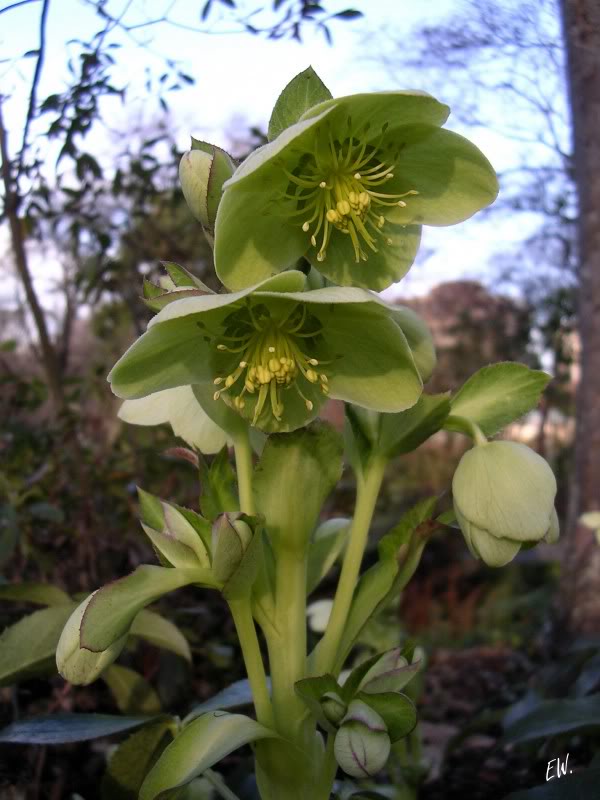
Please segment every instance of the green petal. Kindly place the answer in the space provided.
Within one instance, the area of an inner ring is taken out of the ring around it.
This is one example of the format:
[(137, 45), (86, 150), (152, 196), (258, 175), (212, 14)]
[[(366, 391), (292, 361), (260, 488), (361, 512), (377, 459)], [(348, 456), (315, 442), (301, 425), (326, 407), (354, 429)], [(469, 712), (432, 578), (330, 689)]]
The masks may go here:
[[(404, 277), (413, 263), (419, 247), (421, 235), (421, 227), (416, 225), (399, 225), (388, 222), (384, 228), (385, 239), (377, 236), (376, 244), (378, 252), (370, 251), (361, 240), (361, 245), (367, 254), (368, 261), (357, 261), (350, 237), (337, 231), (333, 231), (325, 259), (321, 262), (317, 260), (317, 248), (311, 247), (306, 257), (313, 266), (332, 281), (343, 286), (357, 286), (377, 291), (381, 291)], [(390, 239), (392, 244), (387, 244), (386, 239)]]
[(498, 193), (498, 181), (493, 167), (477, 147), (465, 138), (448, 130), (426, 125), (414, 125), (389, 131), (387, 137), (399, 153), (395, 160), (395, 177), (385, 185), (385, 192), (392, 194), (416, 190), (419, 194), (406, 197), (406, 208), (391, 207), (386, 211), (385, 218), (398, 223), (414, 223), (438, 226), (451, 225), (463, 221), (494, 201)]
[(395, 127), (402, 125), (424, 124), (439, 126), (443, 125), (450, 113), (449, 107), (441, 103), (427, 93), (408, 90), (357, 94), (326, 101), (312, 108), (304, 114), (301, 120), (308, 120), (330, 111), (327, 119), (333, 125), (347, 130), (347, 120), (351, 118), (352, 130), (357, 132), (369, 123), (368, 139), (374, 139), (379, 136), (383, 126)]

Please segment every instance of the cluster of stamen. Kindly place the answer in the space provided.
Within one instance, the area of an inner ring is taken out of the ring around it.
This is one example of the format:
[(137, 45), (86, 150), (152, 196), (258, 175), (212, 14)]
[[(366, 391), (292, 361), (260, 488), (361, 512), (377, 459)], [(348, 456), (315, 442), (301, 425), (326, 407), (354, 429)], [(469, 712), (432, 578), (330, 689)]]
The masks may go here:
[(274, 319), (264, 305), (252, 306), (249, 302), (245, 308), (233, 313), (227, 320), (223, 334), (217, 337), (216, 350), (224, 354), (228, 353), (236, 356), (235, 365), (230, 364), (230, 373), (214, 378), (214, 385), (221, 387), (213, 393), (216, 401), (225, 393), (234, 407), (241, 412), (245, 407), (248, 396), (256, 397), (252, 425), (256, 423), (268, 402), (275, 420), (281, 421), (284, 411), (284, 391), (295, 390), (303, 400), (308, 411), (313, 411), (313, 402), (303, 394), (300, 384), (302, 378), (310, 384), (319, 384), (322, 394), (329, 395), (328, 378), (322, 368), (324, 363), (303, 350), (314, 350), (315, 341), (321, 332), (321, 326), (317, 319), (307, 313), (306, 305), (296, 306), (283, 318)]
[[(383, 229), (386, 223), (385, 207), (406, 207), (405, 197), (419, 193), (414, 189), (398, 194), (383, 193), (378, 189), (394, 177), (394, 166), (387, 163), (378, 148), (380, 142), (367, 143), (368, 123), (358, 137), (349, 132), (345, 140), (334, 139), (330, 129), (323, 128), (315, 150), (294, 172), (285, 171), (292, 187), (284, 196), (298, 205), (290, 215), (302, 221), (302, 230), (309, 235), (312, 246), (317, 248), (317, 261), (325, 260), (329, 242), (334, 229), (350, 237), (356, 262), (368, 260), (367, 250), (378, 252), (378, 240), (390, 245), (392, 241)], [(387, 129), (383, 126), (380, 141)]]

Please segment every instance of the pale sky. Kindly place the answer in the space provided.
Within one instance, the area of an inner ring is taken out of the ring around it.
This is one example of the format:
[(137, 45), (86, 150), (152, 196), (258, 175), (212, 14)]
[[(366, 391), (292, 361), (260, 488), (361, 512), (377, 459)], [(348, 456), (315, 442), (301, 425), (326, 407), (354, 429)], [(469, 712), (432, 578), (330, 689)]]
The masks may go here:
[[(146, 68), (156, 76), (162, 72), (164, 55), (177, 60), (181, 69), (195, 77), (197, 84), (167, 95), (171, 110), (170, 115), (181, 148), (186, 148), (190, 134), (226, 147), (229, 130), (255, 124), (265, 130), (274, 103), (283, 86), (311, 63), (335, 96), (391, 88), (415, 88), (415, 80), (399, 87), (374, 59), (372, 32), (383, 28), (394, 31), (410, 50), (410, 27), (435, 23), (463, 8), (461, 0), (421, 0), (418, 4), (401, 0), (327, 0), (326, 9), (332, 13), (352, 6), (366, 14), (360, 21), (332, 21), (333, 47), (326, 44), (323, 34), (306, 26), (303, 45), (287, 39), (272, 42), (246, 33), (229, 33), (235, 26), (230, 16), (208, 18), (214, 33), (200, 34), (160, 25), (135, 31), (135, 39), (148, 45), (143, 49), (122, 33), (111, 37), (123, 46), (114, 52), (118, 65), (113, 77), (115, 85), (130, 84), (126, 107), (116, 99), (105, 102), (102, 121), (88, 138), (86, 148), (95, 154), (104, 153), (103, 163), (108, 163), (116, 132), (125, 132), (129, 121), (156, 117), (158, 107), (145, 93)], [(518, 227), (511, 219), (496, 216), (493, 223), (475, 218), (451, 229), (425, 229), (419, 259), (401, 285), (388, 290), (393, 294), (420, 294), (440, 281), (461, 278), (485, 278), (487, 263), (496, 243), (517, 241), (534, 229), (537, 220), (520, 215)], [(9, 97), (5, 110), (14, 147), (25, 116), (27, 94), (35, 58), (19, 59), (27, 51), (37, 48), (40, 3), (35, 1), (0, 16), (0, 91)], [(69, 40), (89, 38), (100, 27), (98, 18), (82, 0), (54, 0), (50, 5), (47, 36), (48, 50), (38, 97), (63, 90), (68, 83), (67, 54), (75, 51)], [(469, 136), (480, 147), (498, 170), (512, 166), (516, 158), (515, 144), (489, 131), (466, 131), (451, 117), (447, 126)], [(126, 21), (141, 22), (159, 16), (167, 5), (166, 0), (133, 0)], [(33, 258), (36, 281), (47, 303), (57, 272), (56, 265)], [(197, 25), (200, 4), (176, 0), (170, 4), (172, 20)], [(126, 0), (111, 0), (106, 9), (116, 15), (127, 5)], [(248, 9), (258, 5), (259, 0), (246, 0), (238, 4)], [(6, 230), (0, 233), (0, 248), (6, 253)]]

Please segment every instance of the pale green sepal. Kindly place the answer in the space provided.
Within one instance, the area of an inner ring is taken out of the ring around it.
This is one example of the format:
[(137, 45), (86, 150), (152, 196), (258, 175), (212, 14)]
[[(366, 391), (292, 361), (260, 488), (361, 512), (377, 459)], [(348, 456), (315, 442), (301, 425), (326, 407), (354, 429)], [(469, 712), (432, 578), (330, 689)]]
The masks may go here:
[(211, 166), (213, 158), (207, 153), (199, 150), (185, 152), (179, 164), (179, 178), (186, 202), (192, 214), (202, 225), (207, 227), (209, 223), (207, 204), (207, 189)]
[(305, 112), (302, 119), (307, 120), (317, 117), (328, 111), (336, 110), (329, 118), (332, 125), (346, 124), (347, 117), (351, 117), (353, 130), (358, 130), (369, 124), (368, 142), (380, 136), (383, 125), (393, 129), (400, 127), (420, 123), (439, 127), (444, 124), (450, 113), (449, 107), (441, 103), (429, 94), (416, 90), (400, 90), (349, 95), (323, 102)]
[[(192, 549), (200, 566), (208, 568), (210, 565), (210, 559), (207, 548), (200, 534), (181, 511), (169, 504), (163, 502), (163, 510), (166, 529), (165, 533), (188, 547)], [(195, 513), (187, 511), (188, 515)]]
[(188, 724), (166, 748), (146, 777), (142, 785), (139, 796), (139, 800), (154, 800), (164, 792), (183, 786), (204, 772), (230, 753), (245, 744), (265, 738), (278, 738), (278, 733), (243, 715), (216, 711), (204, 714)]
[(560, 536), (560, 526), (558, 516), (555, 508), (553, 510), (551, 517), (550, 526), (546, 534), (543, 539), (547, 544), (555, 544), (559, 540)]
[(506, 441), (494, 441), (472, 448), (462, 457), (453, 479), (453, 492), (455, 509), (476, 529), (487, 532), (495, 538), (513, 540), (517, 542), (538, 541), (545, 536), (550, 527), (557, 487), (555, 478), (547, 462), (535, 452), (523, 444)]
[[(518, 419), (536, 406), (543, 391), (550, 379), (548, 374), (515, 362), (504, 362), (483, 367), (472, 376), (451, 399), (452, 417), (463, 417), (475, 423), (487, 437), (491, 437), (504, 427)], [(451, 417), (444, 427), (448, 430), (464, 431), (458, 424), (453, 424)]]
[(430, 329), (421, 316), (408, 307), (392, 304), (388, 304), (392, 317), (404, 333), (412, 353), (415, 362), (424, 384), (428, 381), (432, 374), (437, 362), (437, 358), (433, 339)]
[(180, 386), (174, 388), (163, 390), (138, 399), (125, 400), (120, 409), (118, 415), (123, 421), (131, 424), (151, 426), (167, 423), (171, 425), (173, 433), (201, 452), (208, 454), (219, 452), (224, 445), (230, 443), (226, 433), (208, 416), (194, 394), (191, 386)]
[(93, 597), (92, 593), (74, 610), (66, 623), (57, 645), (56, 652), (56, 663), (58, 671), (64, 679), (75, 685), (88, 685), (97, 679), (106, 668), (116, 660), (126, 645), (128, 637), (126, 633), (115, 641), (106, 649), (100, 652), (94, 652), (80, 647), (80, 628), (84, 613)]
[(297, 75), (288, 83), (279, 96), (273, 109), (268, 127), (268, 135), (269, 141), (273, 141), (283, 130), (298, 122), (304, 113), (319, 103), (332, 99), (332, 95), (312, 67), (308, 68)]
[(490, 567), (501, 567), (513, 560), (520, 550), (522, 543), (508, 538), (496, 538), (486, 531), (476, 527), (467, 520), (460, 512), (455, 504), (454, 508), (457, 520), (460, 526), (470, 551), (475, 558), (480, 558)]
[(400, 692), (404, 687), (418, 672), (422, 665), (420, 660), (416, 660), (410, 663), (404, 655), (402, 648), (395, 648), (384, 653), (369, 670), (359, 684), (359, 689), (368, 694), (373, 694), (383, 692)]
[(93, 652), (99, 652), (107, 649), (118, 639), (129, 631), (136, 616), (142, 609), (166, 593), (193, 583), (213, 588), (220, 588), (209, 570), (203, 569), (179, 569), (145, 565), (139, 567), (132, 573), (94, 592), (91, 601), (85, 610), (81, 626), (80, 642), (82, 647)]
[(346, 714), (335, 737), (334, 748), (335, 759), (344, 772), (356, 778), (364, 778), (371, 777), (381, 770), (387, 761), (390, 751), (391, 743), (384, 720), (375, 710), (361, 700), (352, 700)]
[(197, 555), (193, 549), (168, 533), (154, 530), (143, 523), (141, 523), (143, 529), (155, 549), (162, 555), (161, 563), (177, 568), (196, 568), (204, 566), (199, 560)]
[[(414, 262), (421, 241), (422, 229), (420, 225), (395, 224), (390, 219), (385, 226), (386, 239), (390, 241), (378, 247), (377, 252), (368, 251), (368, 261), (356, 261), (354, 250), (349, 236), (337, 236), (334, 244), (329, 247), (324, 261), (318, 261), (316, 248), (310, 248), (305, 256), (312, 266), (333, 282), (342, 286), (355, 286), (376, 291), (382, 291), (405, 276)], [(306, 246), (306, 234), (303, 235)], [(289, 229), (296, 231), (297, 227)]]
[(144, 490), (136, 486), (140, 505), (140, 509), (141, 521), (151, 528), (158, 530), (163, 530), (164, 526), (164, 510), (162, 502), (159, 498)]
[(399, 149), (395, 178), (385, 185), (385, 192), (399, 192), (415, 189), (419, 193), (409, 197), (405, 208), (390, 208), (389, 221), (399, 224), (420, 224), (436, 226), (453, 225), (468, 219), (481, 209), (493, 203), (498, 194), (498, 182), (496, 174), (490, 163), (477, 147), (467, 139), (451, 131), (427, 125), (404, 126), (393, 133), (394, 139)]
[(213, 555), (212, 568), (216, 579), (224, 583), (229, 580), (239, 566), (251, 542), (254, 535), (253, 531), (245, 520), (245, 515), (225, 513), (217, 518), (213, 524), (212, 529), (213, 544), (212, 551)]

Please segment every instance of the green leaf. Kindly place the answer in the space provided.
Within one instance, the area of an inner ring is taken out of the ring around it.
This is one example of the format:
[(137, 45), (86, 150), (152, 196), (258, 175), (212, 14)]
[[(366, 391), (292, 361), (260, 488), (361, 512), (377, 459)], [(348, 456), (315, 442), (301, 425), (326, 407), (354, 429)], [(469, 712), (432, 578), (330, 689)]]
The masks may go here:
[(143, 565), (127, 576), (107, 585), (95, 592), (85, 612), (81, 626), (81, 646), (94, 652), (106, 650), (115, 641), (129, 631), (133, 622), (139, 611), (165, 594), (183, 586), (195, 583), (216, 588), (211, 572), (206, 569), (180, 569)]
[(9, 584), (0, 586), (0, 600), (8, 600), (18, 602), (27, 602), (47, 606), (61, 605), (72, 602), (70, 596), (60, 588), (51, 584), (30, 582), (15, 584)]
[(158, 755), (164, 748), (168, 739), (172, 739), (173, 721), (165, 718), (145, 726), (140, 730), (134, 733), (118, 746), (110, 758), (106, 772), (102, 779), (101, 792), (101, 800), (137, 800), (140, 788), (145, 777)]
[(7, 686), (25, 678), (56, 673), (55, 654), (57, 645), (64, 626), (74, 609), (79, 605), (76, 601), (39, 610), (23, 618), (13, 625), (5, 629), (0, 638), (0, 686)]
[(144, 781), (139, 794), (140, 800), (153, 800), (163, 792), (185, 785), (230, 753), (245, 744), (264, 738), (277, 737), (276, 733), (246, 716), (215, 711), (204, 714), (187, 725), (166, 748)]
[(313, 69), (309, 67), (291, 80), (281, 93), (274, 107), (268, 126), (268, 138), (270, 142), (284, 130), (299, 121), (301, 116), (311, 108), (319, 103), (332, 99), (331, 93)]
[(297, 681), (294, 686), (295, 691), (304, 702), (315, 718), (327, 732), (332, 732), (335, 730), (334, 726), (327, 720), (323, 712), (320, 702), (324, 695), (331, 692), (342, 695), (342, 690), (333, 676), (329, 674), (307, 678)]
[(140, 513), (142, 521), (151, 528), (159, 531), (163, 530), (165, 524), (164, 513), (162, 502), (159, 498), (147, 492), (139, 487), (137, 487), (138, 496), (140, 505)]
[(203, 516), (212, 521), (221, 514), (227, 512), (234, 512), (239, 510), (239, 502), (236, 487), (236, 476), (230, 462), (227, 448), (223, 447), (213, 460), (209, 468), (201, 458), (200, 463), (200, 480), (201, 484), (200, 507)]
[(156, 721), (159, 716), (129, 716), (98, 714), (77, 714), (61, 713), (57, 714), (35, 716), (11, 724), (0, 731), (0, 743), (14, 743), (44, 745), (55, 745), (89, 740), (117, 734)]
[(171, 622), (155, 612), (143, 609), (136, 617), (130, 629), (130, 634), (141, 638), (155, 646), (172, 652), (191, 663), (192, 658), (188, 642), (177, 626)]
[(332, 518), (320, 525), (315, 532), (309, 548), (307, 568), (307, 596), (312, 592), (327, 574), (343, 550), (347, 539), (347, 535), (352, 521), (346, 518)]
[(504, 427), (518, 419), (535, 407), (539, 401), (540, 396), (550, 379), (549, 375), (542, 371), (532, 370), (525, 365), (513, 362), (504, 362), (482, 368), (468, 380), (451, 400), (451, 415), (443, 427), (448, 430), (463, 432), (463, 427), (452, 418), (457, 417), (465, 418), (477, 424), (486, 437), (491, 437)]
[(541, 738), (546, 739), (552, 736), (600, 729), (600, 692), (586, 697), (543, 701), (532, 711), (506, 727), (503, 738), (505, 744), (516, 744)]
[(184, 721), (186, 723), (209, 711), (222, 710), (227, 710), (253, 704), (253, 698), (252, 691), (248, 679), (242, 679), (233, 683), (207, 700), (194, 707), (187, 716)]
[(388, 730), (388, 734), (392, 743), (408, 735), (415, 728), (417, 721), (416, 709), (412, 701), (405, 695), (398, 692), (384, 692), (376, 694), (361, 692), (357, 697), (368, 705), (382, 717)]
[(564, 776), (533, 788), (512, 793), (506, 796), (503, 800), (575, 800), (597, 800), (600, 781), (600, 767), (594, 767)]
[(110, 689), (119, 710), (123, 713), (144, 713), (149, 714), (159, 712), (161, 708), (160, 700), (156, 692), (143, 676), (136, 671), (120, 665), (112, 664), (102, 673), (102, 678)]
[[(426, 541), (425, 539), (412, 543), (413, 534), (416, 528), (430, 516), (435, 503), (435, 498), (429, 498), (419, 503), (405, 514), (397, 525), (381, 539), (378, 547), (379, 561), (365, 572), (359, 580), (349, 612), (338, 655), (338, 663), (341, 667), (354, 642), (376, 609), (390, 600), (393, 595), (402, 588), (398, 583), (401, 574), (404, 582), (413, 574), (417, 567)], [(319, 644), (311, 658), (316, 658)]]
[(258, 507), (265, 516), (269, 537), (275, 551), (280, 547), (303, 550), (307, 545), (325, 500), (341, 476), (343, 447), (340, 435), (327, 423), (316, 422), (307, 427), (288, 434), (277, 434), (269, 437), (255, 471), (254, 489)]
[(173, 262), (167, 261), (160, 261), (161, 264), (167, 272), (176, 287), (186, 287), (197, 288), (209, 294), (214, 294), (214, 292), (199, 279), (183, 267)]

